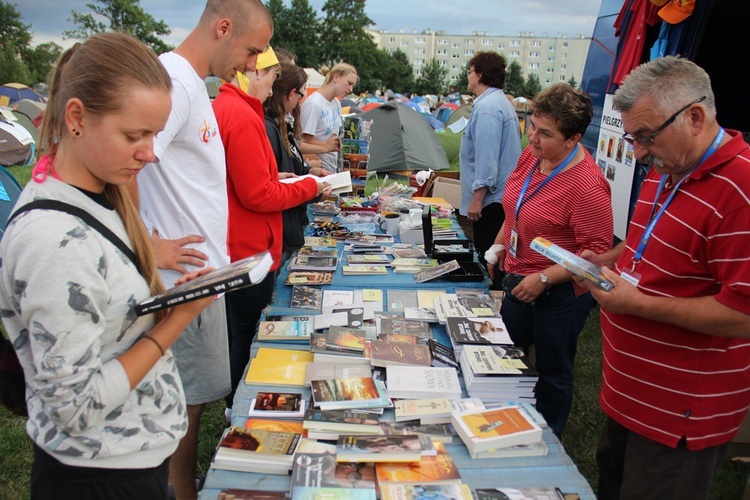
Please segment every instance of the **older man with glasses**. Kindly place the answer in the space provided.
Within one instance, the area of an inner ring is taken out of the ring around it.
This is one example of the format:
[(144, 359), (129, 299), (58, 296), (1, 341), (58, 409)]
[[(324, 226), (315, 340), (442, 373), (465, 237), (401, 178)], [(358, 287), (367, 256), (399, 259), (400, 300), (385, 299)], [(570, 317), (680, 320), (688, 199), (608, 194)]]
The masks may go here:
[(603, 339), (603, 379), (600, 402), (607, 418), (597, 454), (599, 469), (599, 498), (707, 498), (713, 476), (750, 405), (750, 182), (750, 148), (738, 131), (725, 130), (717, 123), (714, 96), (707, 73), (695, 64), (679, 57), (663, 57), (633, 69), (614, 96), (614, 107), (622, 112), (625, 140), (633, 146), (636, 159), (653, 167), (642, 185), (625, 241), (610, 252), (596, 256), (587, 251), (582, 256), (606, 267), (602, 273), (616, 285), (611, 292), (603, 292), (583, 281), (600, 304)]

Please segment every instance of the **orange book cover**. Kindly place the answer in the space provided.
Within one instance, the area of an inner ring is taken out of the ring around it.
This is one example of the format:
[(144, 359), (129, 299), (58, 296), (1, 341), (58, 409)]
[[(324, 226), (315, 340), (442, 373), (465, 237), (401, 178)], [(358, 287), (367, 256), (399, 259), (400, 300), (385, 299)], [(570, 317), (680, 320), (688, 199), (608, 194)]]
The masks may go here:
[(435, 456), (422, 457), (419, 462), (403, 463), (376, 463), (376, 476), (379, 484), (391, 483), (398, 484), (446, 483), (461, 483), (461, 476), (450, 455), (446, 453), (441, 453)]
[(302, 425), (302, 421), (296, 421), (277, 419), (249, 418), (245, 424), (245, 428), (248, 429), (265, 430), (277, 432), (292, 433), (306, 435), (306, 431)]
[(530, 431), (535, 429), (534, 425), (516, 408), (499, 408), (495, 410), (484, 411), (480, 413), (462, 415), (461, 418), (473, 435), (480, 439), (506, 436), (526, 431)]

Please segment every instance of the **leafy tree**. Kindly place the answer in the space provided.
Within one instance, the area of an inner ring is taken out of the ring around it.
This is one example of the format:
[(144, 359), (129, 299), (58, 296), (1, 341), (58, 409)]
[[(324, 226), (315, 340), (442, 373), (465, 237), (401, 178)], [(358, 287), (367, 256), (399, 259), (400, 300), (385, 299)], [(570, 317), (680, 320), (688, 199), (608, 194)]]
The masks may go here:
[(445, 79), (448, 73), (447, 68), (443, 67), (436, 58), (432, 58), (423, 66), (421, 75), (417, 78), (416, 85), (416, 91), (419, 95), (444, 93), (446, 85)]
[(578, 87), (578, 83), (573, 75), (567, 82), (570, 85), (574, 88), (576, 88)]
[(523, 95), (529, 99), (533, 99), (536, 94), (542, 89), (541, 84), (538, 75), (534, 74), (530, 74), (527, 79), (525, 89)]
[(296, 63), (303, 67), (319, 67), (321, 63), (319, 34), (320, 24), (316, 11), (310, 4), (308, 0), (292, 0), (290, 9), (286, 9), (281, 37), (274, 34), (273, 43), (288, 50), (296, 55)]
[(458, 78), (455, 83), (456, 91), (462, 94), (468, 94), (468, 68), (464, 68), (458, 76)]
[[(284, 5), (283, 0), (268, 0), (265, 4), (270, 14), (273, 21), (274, 34), (271, 41), (271, 46), (282, 45), (278, 40), (284, 40), (288, 37), (287, 25), (288, 27), (287, 18), (290, 12)], [(290, 50), (288, 46), (284, 45), (287, 50)]]
[(24, 62), (19, 58), (18, 51), (14, 44), (4, 42), (0, 49), (0, 84), (11, 82), (16, 82), (29, 85), (33, 84), (30, 72)]
[(43, 82), (47, 81), (48, 75), (54, 64), (61, 54), (63, 50), (61, 46), (54, 42), (49, 42), (38, 45), (30, 50), (28, 57), (26, 59), (26, 64), (30, 73), (32, 82)]
[(16, 9), (16, 4), (12, 4), (3, 0), (0, 4), (0, 47), (7, 49), (11, 46), (15, 52), (23, 58), (27, 55), (30, 48), (32, 36), (31, 25), (23, 24), (21, 13)]
[(506, 75), (505, 85), (503, 90), (508, 94), (512, 94), (515, 98), (524, 95), (526, 84), (520, 64), (516, 61), (512, 61), (507, 68)]
[(65, 39), (85, 39), (96, 33), (104, 32), (108, 30), (126, 32), (148, 45), (158, 54), (171, 50), (172, 48), (158, 37), (170, 34), (171, 30), (163, 20), (156, 21), (152, 16), (144, 11), (140, 5), (140, 0), (95, 0), (99, 5), (92, 3), (85, 4), (94, 13), (82, 13), (71, 11), (72, 17), (67, 20), (79, 26), (74, 29), (62, 32)]
[(409, 61), (407, 54), (398, 49), (390, 55), (381, 49), (385, 63), (382, 67), (382, 69), (378, 76), (386, 88), (390, 88), (399, 93), (413, 92), (415, 83), (413, 73), (413, 69)]

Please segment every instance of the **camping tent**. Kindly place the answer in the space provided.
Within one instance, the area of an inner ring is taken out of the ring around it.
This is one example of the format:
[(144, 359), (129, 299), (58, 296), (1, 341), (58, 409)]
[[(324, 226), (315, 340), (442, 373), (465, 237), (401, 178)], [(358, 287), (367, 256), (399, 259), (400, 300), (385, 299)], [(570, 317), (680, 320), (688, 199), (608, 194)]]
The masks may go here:
[(28, 99), (35, 100), (39, 102), (46, 102), (46, 98), (29, 87), (19, 83), (7, 83), (0, 86), (0, 105), (7, 106), (12, 106), (17, 101), (24, 99)]
[(445, 128), (435, 132), (445, 152), (450, 165), (455, 170), (460, 170), (460, 147), (462, 136), (462, 132), (455, 132), (446, 126)]
[(468, 119), (470, 115), (472, 107), (471, 103), (462, 105), (451, 113), (447, 121), (446, 120), (446, 125), (450, 125), (458, 120), (462, 117)]
[(0, 239), (4, 233), (6, 222), (14, 207), (22, 190), (21, 186), (12, 174), (5, 168), (0, 165)]
[(312, 68), (303, 68), (308, 77), (307, 84), (307, 95), (309, 95), (318, 89), (321, 88), (325, 80), (325, 76), (320, 73)]
[(12, 121), (24, 127), (32, 137), (35, 143), (39, 143), (40, 135), (40, 129), (30, 117), (24, 113), (18, 110), (0, 106), (0, 113), (10, 121)]
[(23, 165), (28, 165), (31, 161), (34, 155), (35, 149), (35, 143), (32, 136), (26, 128), (14, 121), (8, 120), (0, 116), (0, 165), (4, 166)]
[(382, 172), (408, 170), (445, 170), (450, 167), (445, 152), (433, 129), (416, 111), (401, 103), (389, 102), (360, 115), (363, 120), (372, 120), (368, 167), (368, 171), (377, 171)]
[(435, 117), (444, 123), (446, 123), (452, 112), (459, 108), (458, 104), (452, 103), (444, 102), (437, 107), (433, 113)]

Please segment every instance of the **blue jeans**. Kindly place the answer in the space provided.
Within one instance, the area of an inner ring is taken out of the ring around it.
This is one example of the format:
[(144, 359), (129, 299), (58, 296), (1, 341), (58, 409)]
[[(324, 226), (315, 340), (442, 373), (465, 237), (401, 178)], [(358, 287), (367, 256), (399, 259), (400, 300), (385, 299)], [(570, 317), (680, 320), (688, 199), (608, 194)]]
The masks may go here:
[(577, 348), (578, 337), (595, 302), (590, 293), (575, 297), (572, 282), (552, 286), (548, 297), (538, 305), (522, 304), (505, 297), (502, 304), (501, 314), (515, 345), (522, 348), (527, 352), (531, 345), (535, 345), (536, 361), (535, 367), (540, 375), (535, 390), (537, 410), (541, 413), (555, 434), (560, 437), (572, 406), (574, 375), (574, 364)]
[(234, 395), (238, 386), (242, 381), (244, 371), (250, 359), (250, 351), (253, 339), (256, 333), (258, 324), (264, 308), (270, 304), (273, 295), (276, 273), (271, 271), (263, 281), (255, 285), (232, 291), (226, 294), (230, 361), (230, 368), (232, 392), (225, 399), (228, 408), (232, 408)]

